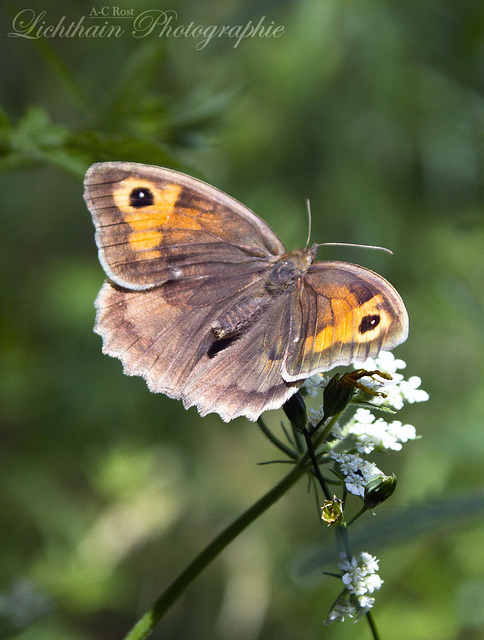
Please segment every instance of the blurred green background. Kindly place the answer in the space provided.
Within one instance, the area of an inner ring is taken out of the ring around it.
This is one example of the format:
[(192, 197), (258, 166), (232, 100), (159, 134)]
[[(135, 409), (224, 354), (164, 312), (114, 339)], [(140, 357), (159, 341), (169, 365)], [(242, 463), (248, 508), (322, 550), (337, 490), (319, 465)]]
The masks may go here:
[[(0, 479), (0, 638), (16, 635), (24, 640), (119, 640), (152, 601), (223, 527), (277, 482), (288, 470), (280, 465), (256, 466), (278, 455), (253, 424), (241, 419), (226, 425), (216, 415), (201, 419), (193, 408), (186, 413), (179, 402), (149, 393), (142, 379), (123, 377), (120, 362), (102, 355), (100, 339), (92, 333), (95, 297), (104, 277), (95, 249), (92, 225), (82, 197), (82, 177), (90, 162), (109, 159), (138, 161), (174, 167), (207, 180), (247, 204), (270, 223), (290, 249), (303, 246), (307, 235), (306, 197), (311, 199), (314, 241), (338, 241), (385, 245), (395, 256), (360, 249), (322, 248), (318, 256), (359, 262), (385, 275), (402, 294), (411, 316), (410, 338), (395, 353), (407, 362), (407, 375), (419, 375), (431, 401), (406, 408), (397, 418), (415, 425), (422, 439), (407, 445), (402, 453), (375, 459), (382, 470), (399, 475), (397, 494), (356, 530), (368, 552), (378, 555), (384, 584), (373, 611), (383, 639), (484, 639), (484, 390), (483, 386), (484, 242), (484, 5), (476, 0), (384, 1), (353, 0), (249, 1), (243, 0), (138, 2), (134, 10), (176, 10), (175, 25), (243, 25), (261, 20), (285, 27), (281, 37), (248, 38), (238, 45), (229, 37), (215, 38), (203, 48), (199, 37), (132, 37), (132, 19), (112, 20), (126, 31), (121, 37), (11, 37), (34, 16), (48, 25), (84, 19), (85, 27), (94, 24), (88, 2), (31, 2), (28, 15), (22, 2), (4, 3), (0, 17), (1, 368)], [(334, 535), (321, 525), (314, 501), (303, 481), (249, 529), (189, 588), (153, 637), (166, 639), (271, 640), (370, 638), (366, 622), (322, 627), (340, 585), (321, 573), (336, 566), (316, 562), (307, 576), (296, 569), (314, 548), (332, 559)], [(284, 414), (272, 411), (266, 421), (275, 428)], [(128, 0), (120, 0), (111, 6), (132, 9)]]

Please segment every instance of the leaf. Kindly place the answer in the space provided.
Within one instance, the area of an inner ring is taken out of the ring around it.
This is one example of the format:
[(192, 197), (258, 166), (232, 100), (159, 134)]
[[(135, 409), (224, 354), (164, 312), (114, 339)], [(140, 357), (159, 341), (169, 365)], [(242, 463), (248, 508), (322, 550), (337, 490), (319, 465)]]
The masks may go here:
[[(351, 526), (351, 545), (354, 550), (368, 549), (372, 552), (385, 548), (408, 542), (451, 526), (453, 531), (462, 527), (468, 526), (470, 520), (482, 518), (484, 514), (484, 492), (475, 493), (444, 500), (437, 500), (396, 510), (389, 511), (370, 519), (362, 526)], [(296, 579), (308, 582), (320, 578), (325, 565), (334, 561), (334, 548), (332, 544), (323, 547), (307, 549), (296, 558), (293, 567)]]

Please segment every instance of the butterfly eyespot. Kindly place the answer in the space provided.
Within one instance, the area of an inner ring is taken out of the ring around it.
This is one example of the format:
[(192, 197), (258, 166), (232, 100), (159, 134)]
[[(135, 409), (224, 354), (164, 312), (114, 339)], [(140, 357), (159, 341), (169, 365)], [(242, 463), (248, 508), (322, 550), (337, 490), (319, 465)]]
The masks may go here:
[(130, 206), (134, 208), (143, 208), (154, 204), (154, 196), (152, 192), (149, 188), (143, 187), (133, 188), (129, 197)]
[(374, 330), (379, 324), (381, 319), (379, 315), (366, 315), (362, 320), (359, 326), (359, 333), (362, 334), (366, 333), (366, 332)]

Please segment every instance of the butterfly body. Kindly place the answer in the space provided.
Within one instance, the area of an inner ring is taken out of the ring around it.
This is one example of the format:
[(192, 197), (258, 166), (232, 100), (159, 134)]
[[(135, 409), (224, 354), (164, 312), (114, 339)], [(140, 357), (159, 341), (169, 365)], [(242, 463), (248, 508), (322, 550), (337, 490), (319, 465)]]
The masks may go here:
[(384, 278), (361, 266), (337, 261), (315, 262), (317, 246), (289, 252), (267, 224), (241, 203), (201, 181), (170, 170), (152, 166), (121, 162), (95, 164), (86, 172), (85, 199), (93, 217), (100, 260), (109, 278), (98, 295), (95, 331), (103, 337), (103, 351), (122, 360), (125, 373), (144, 376), (151, 390), (182, 399), (186, 407), (196, 405), (201, 415), (216, 411), (225, 421), (241, 415), (254, 420), (265, 410), (280, 407), (310, 374), (374, 357), (382, 348), (390, 349), (407, 339), (408, 317), (400, 295)]

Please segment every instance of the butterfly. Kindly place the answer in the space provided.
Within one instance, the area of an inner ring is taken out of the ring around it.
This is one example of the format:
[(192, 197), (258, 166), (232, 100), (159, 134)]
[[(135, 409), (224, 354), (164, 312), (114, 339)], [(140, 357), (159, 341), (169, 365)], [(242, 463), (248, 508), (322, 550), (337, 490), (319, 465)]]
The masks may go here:
[(288, 252), (276, 234), (261, 218), (235, 199), (197, 179), (169, 169), (129, 162), (94, 163), (86, 173), (84, 197), (93, 219), (100, 261), (108, 278), (96, 298), (95, 332), (103, 338), (103, 352), (122, 361), (125, 374), (143, 376), (150, 390), (181, 400), (186, 408), (196, 406), (201, 415), (217, 412), (225, 422), (241, 415), (255, 421), (264, 411), (278, 408), (295, 393), (307, 377), (340, 365), (361, 362), (403, 342), (408, 336), (408, 315), (400, 295), (383, 277), (359, 265), (337, 261), (315, 261), (318, 245)]

